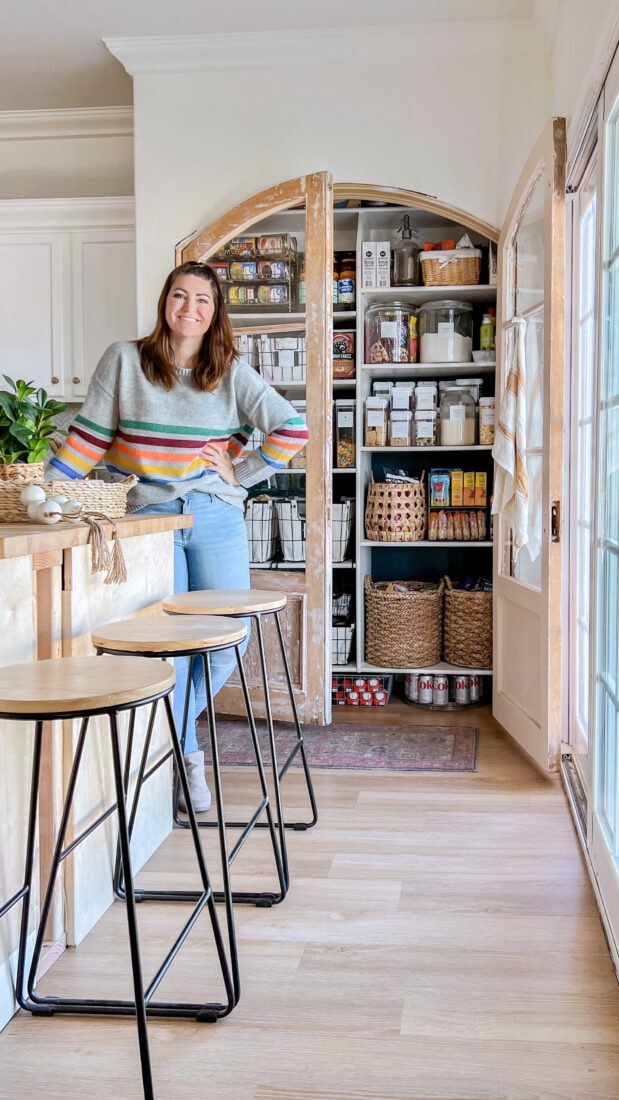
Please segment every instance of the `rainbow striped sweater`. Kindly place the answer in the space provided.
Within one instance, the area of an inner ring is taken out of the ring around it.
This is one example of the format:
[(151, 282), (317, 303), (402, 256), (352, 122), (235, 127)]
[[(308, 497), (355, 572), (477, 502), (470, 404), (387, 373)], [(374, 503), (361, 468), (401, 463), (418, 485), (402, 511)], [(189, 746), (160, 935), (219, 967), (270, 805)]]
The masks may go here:
[[(307, 444), (308, 434), (305, 419), (244, 360), (236, 361), (213, 392), (201, 392), (193, 385), (191, 371), (178, 371), (178, 382), (170, 392), (149, 382), (142, 372), (137, 345), (133, 342), (112, 343), (99, 361), (84, 402), (60, 451), (51, 459), (48, 477), (83, 478), (104, 457), (107, 470), (118, 475), (137, 475), (139, 482), (128, 495), (128, 510), (132, 512), (147, 505), (180, 497), (190, 489), (211, 493), (242, 508), (247, 488), (286, 466), (290, 459)], [(202, 450), (206, 442), (214, 442), (226, 449), (232, 458), (239, 487), (228, 484), (206, 466)], [(255, 428), (265, 436), (259, 448), (244, 450)]]

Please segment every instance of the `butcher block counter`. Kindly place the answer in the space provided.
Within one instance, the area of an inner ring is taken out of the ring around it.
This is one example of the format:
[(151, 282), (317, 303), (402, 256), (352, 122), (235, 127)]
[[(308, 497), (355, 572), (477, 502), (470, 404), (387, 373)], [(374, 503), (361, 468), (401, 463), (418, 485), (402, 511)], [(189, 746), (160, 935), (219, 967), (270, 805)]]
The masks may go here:
[[(173, 592), (173, 530), (193, 524), (189, 516), (129, 515), (115, 521), (127, 570), (127, 580), (120, 584), (105, 584), (106, 571), (93, 573), (88, 525), (63, 522), (54, 525), (0, 524), (0, 665), (4, 667), (19, 662), (94, 653), (89, 636), (94, 628), (119, 619), (156, 614), (163, 598)], [(64, 943), (79, 943), (112, 902), (111, 883), (103, 869), (115, 856), (115, 818), (114, 814), (63, 863), (64, 878), (45, 937), (60, 951)], [(0, 803), (5, 809), (0, 837), (0, 901), (4, 901), (20, 887), (23, 873), (33, 737), (28, 724), (0, 720), (2, 763), (0, 770)], [(39, 859), (43, 870), (48, 864), (60, 809), (71, 740), (76, 738), (77, 722), (66, 721), (47, 724), (40, 801)], [(170, 762), (165, 763), (145, 785), (131, 846), (136, 869), (146, 861), (172, 828)], [(75, 797), (73, 825), (80, 833), (109, 801), (111, 766), (106, 720), (94, 719), (87, 749), (88, 765)], [(17, 948), (20, 905), (6, 915), (0, 947), (0, 1028), (13, 1013), (11, 958)], [(149, 759), (162, 755), (167, 743), (167, 729), (162, 716), (157, 718)], [(132, 777), (136, 772), (146, 724), (146, 707), (136, 724), (136, 741), (132, 761)], [(103, 524), (107, 538), (112, 539), (112, 524)]]

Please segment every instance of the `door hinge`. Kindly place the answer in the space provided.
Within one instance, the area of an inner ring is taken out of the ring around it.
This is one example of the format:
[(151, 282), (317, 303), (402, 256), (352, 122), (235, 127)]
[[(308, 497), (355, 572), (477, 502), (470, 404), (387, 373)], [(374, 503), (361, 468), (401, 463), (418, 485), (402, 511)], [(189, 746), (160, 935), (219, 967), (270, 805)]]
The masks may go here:
[(561, 508), (560, 501), (557, 500), (552, 502), (551, 511), (551, 541), (554, 543), (560, 543)]

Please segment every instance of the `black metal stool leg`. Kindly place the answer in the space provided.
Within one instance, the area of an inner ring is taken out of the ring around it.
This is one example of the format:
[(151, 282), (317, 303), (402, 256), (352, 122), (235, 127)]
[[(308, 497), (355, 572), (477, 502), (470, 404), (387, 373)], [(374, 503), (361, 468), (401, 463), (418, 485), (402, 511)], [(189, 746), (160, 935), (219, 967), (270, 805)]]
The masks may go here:
[(279, 834), (281, 856), (286, 878), (286, 888), (289, 884), (289, 880), (285, 828), (281, 801), (280, 780), (269, 688), (268, 683), (268, 677), (261, 620), (261, 616), (256, 616), (256, 628), (263, 685), (265, 711), (271, 757), (271, 763), (276, 814), (276, 824)]
[[(279, 775), (281, 781), (297, 754), (300, 753), (312, 814), (310, 821), (285, 822), (286, 827), (298, 830), (305, 830), (314, 826), (318, 819), (318, 811), (309, 766), (307, 759), (303, 736), (294, 695), (294, 691), (278, 611), (274, 611), (274, 615), (281, 653), (296, 732), (297, 740), (281, 769)], [(265, 691), (269, 689), (265, 686)]]
[(43, 721), (36, 721), (31, 784), (24, 882), (24, 886), (2, 910), (2, 915), (23, 896), (23, 902), (21, 918), (16, 985), (16, 996), (19, 1004), (23, 1007), (26, 998), (24, 987), (30, 906), (35, 852), (37, 837), (38, 798), (40, 777), (43, 729)]

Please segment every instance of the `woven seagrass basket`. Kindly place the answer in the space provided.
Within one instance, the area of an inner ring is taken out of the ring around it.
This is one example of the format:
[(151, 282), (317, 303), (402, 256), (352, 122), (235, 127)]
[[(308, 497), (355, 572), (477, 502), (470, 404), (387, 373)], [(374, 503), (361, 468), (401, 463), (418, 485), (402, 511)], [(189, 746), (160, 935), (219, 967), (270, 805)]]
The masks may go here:
[(406, 542), (424, 540), (427, 528), (427, 517), (425, 475), (424, 471), (419, 482), (408, 483), (392, 482), (375, 482), (372, 474), (368, 488), (365, 515), (365, 531), (367, 540), (386, 542)]
[(44, 482), (38, 477), (19, 482), (0, 481), (0, 523), (29, 522), (26, 505), (20, 500), (20, 495), (26, 484), (40, 484), (48, 497), (61, 494), (81, 504), (83, 511), (102, 513), (112, 519), (121, 518), (127, 513), (127, 494), (138, 480), (133, 474), (121, 482), (109, 482), (93, 479), (72, 479)]
[(444, 638), (444, 658), (448, 663), (473, 668), (491, 668), (493, 659), (492, 608), (492, 591), (471, 592), (454, 588), (450, 579), (445, 577), (443, 634)]
[(372, 664), (389, 668), (411, 668), (429, 666), (441, 659), (443, 598), (443, 581), (436, 589), (423, 591), (407, 590), (394, 590), (394, 582), (374, 582), (366, 575), (364, 582), (366, 635), (365, 640), (365, 660)]
[[(481, 251), (476, 249), (456, 249), (449, 251), (420, 253), (421, 268), (424, 285), (429, 286), (451, 286), (474, 285), (479, 283), (481, 264)], [(473, 253), (467, 256), (466, 252)]]
[(19, 484), (21, 489), (26, 484), (33, 480), (42, 480), (44, 475), (44, 462), (38, 463), (18, 463), (0, 464), (0, 483)]

